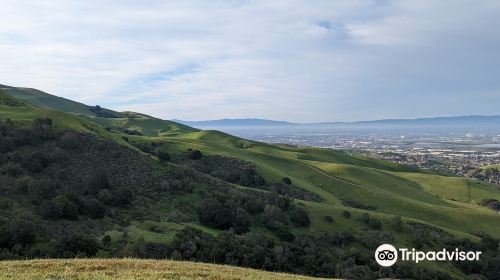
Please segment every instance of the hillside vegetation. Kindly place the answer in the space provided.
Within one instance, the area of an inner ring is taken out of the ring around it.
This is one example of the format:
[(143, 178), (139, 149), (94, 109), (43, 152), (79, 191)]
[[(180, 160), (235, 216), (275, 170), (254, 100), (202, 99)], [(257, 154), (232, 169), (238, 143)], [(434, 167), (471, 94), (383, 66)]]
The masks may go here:
[[(200, 261), (317, 276), (359, 279), (394, 278), (450, 279), (482, 274), (485, 279), (497, 279), (500, 274), (498, 246), (500, 215), (491, 204), (500, 200), (500, 190), (495, 186), (459, 177), (448, 177), (343, 151), (261, 143), (238, 138), (218, 131), (201, 131), (179, 124), (131, 112), (116, 112), (95, 106), (89, 106), (26, 89), (4, 87), (0, 102), (0, 258), (130, 257)], [(390, 268), (381, 268), (373, 260), (373, 250), (382, 243), (426, 250), (448, 248), (483, 250), (483, 261), (475, 263), (424, 263), (417, 265), (399, 263)]]

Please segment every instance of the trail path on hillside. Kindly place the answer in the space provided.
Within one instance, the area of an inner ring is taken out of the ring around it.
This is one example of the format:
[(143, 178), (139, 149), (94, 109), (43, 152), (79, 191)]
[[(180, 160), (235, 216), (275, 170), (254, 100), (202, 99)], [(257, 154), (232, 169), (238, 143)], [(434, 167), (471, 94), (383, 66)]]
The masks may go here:
[(383, 193), (383, 191), (369, 187), (368, 187), (361, 185), (348, 181), (345, 180), (329, 174), (318, 168), (304, 163), (298, 163), (320, 174), (336, 181), (340, 182), (359, 188), (365, 189), (371, 191), (377, 192), (379, 193)]

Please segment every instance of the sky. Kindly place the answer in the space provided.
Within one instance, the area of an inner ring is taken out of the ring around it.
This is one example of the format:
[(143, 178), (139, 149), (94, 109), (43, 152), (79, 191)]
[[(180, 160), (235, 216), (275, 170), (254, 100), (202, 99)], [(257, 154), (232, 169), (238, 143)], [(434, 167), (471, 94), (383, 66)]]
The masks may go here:
[(135, 111), (166, 119), (201, 120), (225, 118), (260, 118), (301, 122), (342, 121), (464, 115), (497, 115), (500, 111), (500, 1), (470, 0), (403, 1), (375, 0), (318, 1), (314, 0), (165, 1), (95, 0), (78, 1), (58, 0), (50, 1), (0, 0), (0, 84), (35, 88), (69, 99), (122, 111)]

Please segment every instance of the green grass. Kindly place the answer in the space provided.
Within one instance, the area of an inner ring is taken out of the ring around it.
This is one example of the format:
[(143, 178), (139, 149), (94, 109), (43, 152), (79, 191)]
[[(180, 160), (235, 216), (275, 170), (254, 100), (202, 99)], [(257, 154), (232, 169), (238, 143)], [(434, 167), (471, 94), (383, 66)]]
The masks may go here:
[(477, 205), (476, 202), (483, 198), (489, 197), (498, 198), (500, 191), (491, 185), (463, 178), (441, 176), (423, 173), (419, 171), (411, 172), (409, 167), (370, 159), (359, 155), (351, 155), (347, 153), (314, 148), (296, 148), (284, 145), (269, 145), (237, 138), (216, 131), (202, 131), (154, 138), (138, 138), (134, 141), (150, 141), (163, 142), (166, 149), (173, 153), (183, 151), (188, 148), (199, 149), (208, 154), (217, 154), (235, 157), (255, 163), (260, 174), (270, 181), (279, 182), (284, 175), (290, 177), (295, 185), (316, 193), (325, 198), (327, 204), (344, 210), (339, 199), (353, 199), (365, 204), (377, 206), (376, 212), (390, 215), (399, 215), (470, 236), (480, 230), (500, 238), (500, 228), (494, 225), (500, 224), (500, 215)]
[(34, 106), (42, 108), (48, 108), (64, 112), (69, 112), (77, 114), (86, 115), (96, 115), (90, 110), (90, 106), (77, 102), (63, 98), (52, 95), (36, 89), (26, 88), (9, 87), (2, 89), (9, 95), (25, 102)]
[(128, 113), (124, 113), (128, 116), (125, 118), (100, 118), (96, 117), (90, 118), (95, 122), (102, 126), (116, 129), (120, 128), (134, 131), (138, 131), (142, 134), (146, 136), (159, 136), (173, 134), (178, 133), (193, 132), (197, 130), (184, 125), (169, 121), (159, 119), (143, 115)]
[(0, 261), (0, 279), (14, 279), (19, 280), (38, 279), (42, 280), (47, 279), (58, 279), (62, 280), (77, 279), (94, 280), (121, 279), (125, 280), (134, 279), (143, 279), (147, 280), (160, 279), (216, 279), (220, 280), (225, 279), (260, 279), (265, 280), (284, 279), (319, 279), (316, 278), (287, 274), (268, 272), (251, 269), (221, 265), (187, 262), (164, 260), (122, 259), (74, 259), (66, 260), (62, 259), (55, 260), (48, 259), (44, 260), (8, 261)]

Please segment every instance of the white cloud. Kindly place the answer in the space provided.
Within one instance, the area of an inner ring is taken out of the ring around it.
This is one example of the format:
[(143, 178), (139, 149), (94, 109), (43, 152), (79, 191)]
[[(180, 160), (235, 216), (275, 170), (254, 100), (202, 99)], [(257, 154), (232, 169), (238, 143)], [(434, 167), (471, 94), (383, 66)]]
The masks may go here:
[[(303, 0), (275, 1), (1, 1), (2, 15), (0, 19), (0, 83), (34, 87), (69, 98), (122, 110), (134, 110), (165, 118), (204, 119), (228, 117), (255, 117), (305, 121), (347, 120), (446, 114), (499, 113), (491, 100), (500, 101), (498, 74), (500, 37), (495, 27), (499, 25), (499, 1), (307, 1)], [(421, 104), (425, 98), (434, 100), (433, 105)], [(448, 107), (450, 97), (461, 100)]]

